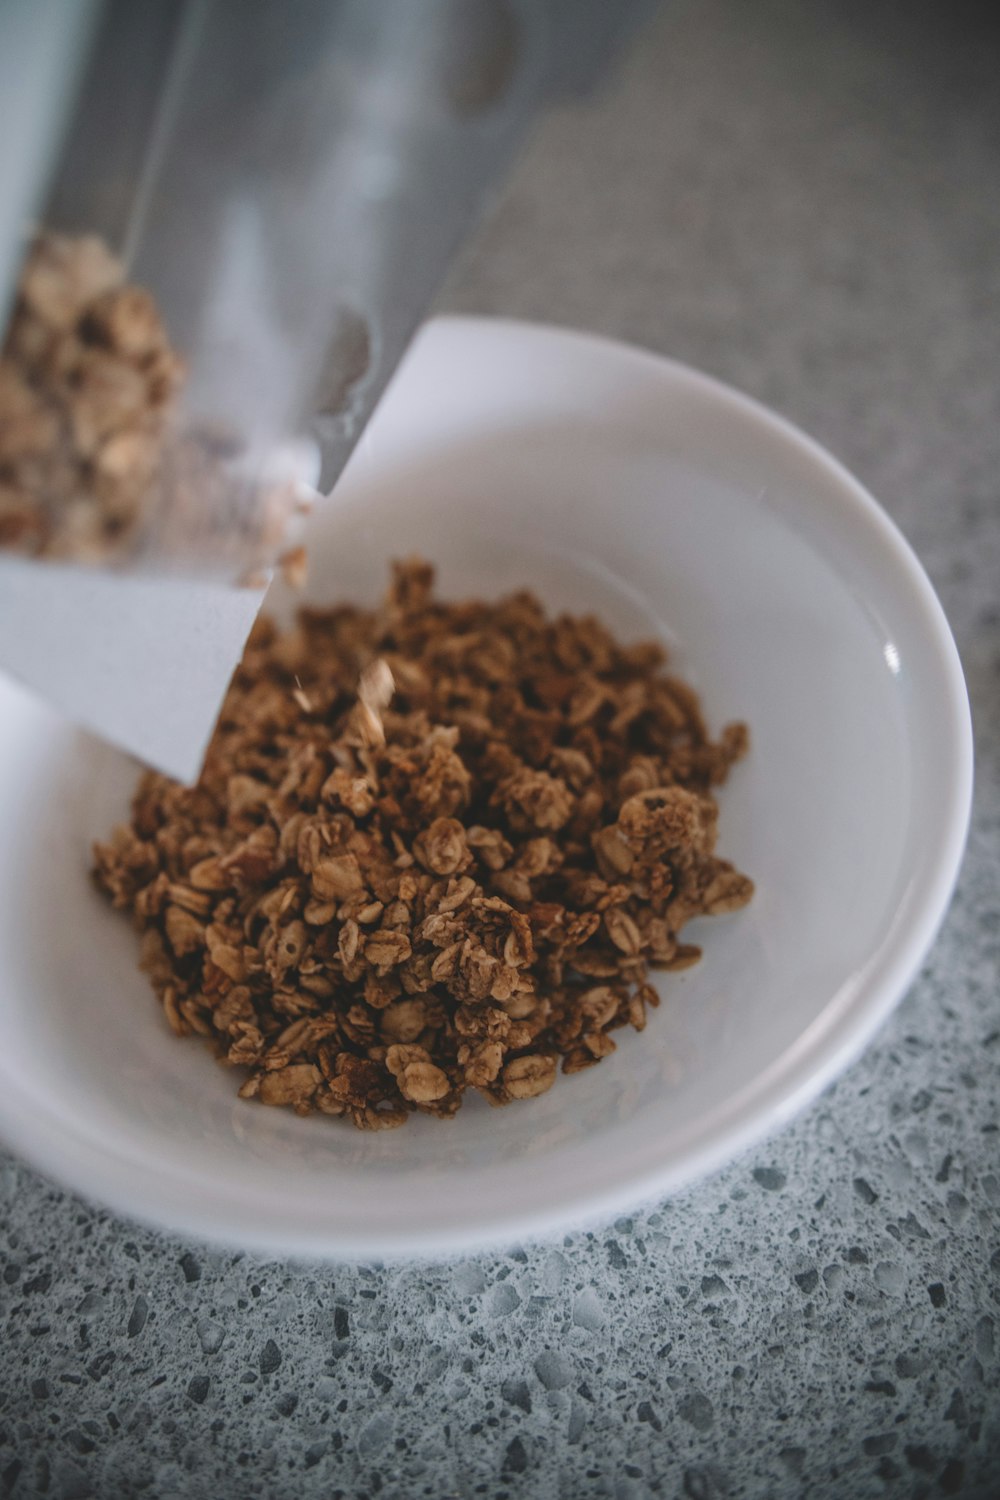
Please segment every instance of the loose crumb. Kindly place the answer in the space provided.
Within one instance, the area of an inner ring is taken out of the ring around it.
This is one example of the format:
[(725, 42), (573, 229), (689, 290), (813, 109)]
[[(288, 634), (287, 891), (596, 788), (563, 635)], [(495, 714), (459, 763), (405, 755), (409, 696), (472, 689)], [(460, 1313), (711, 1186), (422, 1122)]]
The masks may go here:
[(732, 723), (712, 742), (693, 691), (669, 673), (659, 643), (620, 645), (594, 617), (548, 616), (526, 591), (497, 602), (438, 603), (428, 564), (395, 564), (389, 594), (379, 610), (303, 608), (291, 630), (260, 619), (231, 686), (198, 785), (191, 790), (151, 771), (140, 780), (130, 821), (95, 849), (95, 878), (114, 905), (130, 913), (140, 935), (141, 961), (176, 1035), (204, 1035), (223, 1062), (244, 1070), (241, 1097), (348, 1118), (364, 1130), (397, 1127), (414, 1111), (452, 1117), (470, 1087), (496, 1105), (539, 1096), (563, 1073), (588, 1069), (616, 1049), (612, 1032), (626, 1025), (641, 1031), (658, 999), (649, 971), (685, 969), (701, 952), (679, 938), (690, 917), (734, 911), (751, 899), (753, 882), (715, 854), (718, 809), (713, 792), (748, 747), (746, 726)]

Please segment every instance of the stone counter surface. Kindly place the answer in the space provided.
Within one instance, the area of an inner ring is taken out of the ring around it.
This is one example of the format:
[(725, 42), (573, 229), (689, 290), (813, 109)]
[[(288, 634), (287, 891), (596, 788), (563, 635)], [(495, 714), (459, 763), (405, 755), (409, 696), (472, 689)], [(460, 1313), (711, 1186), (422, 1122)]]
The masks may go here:
[(792, 1127), (700, 1186), (604, 1229), (445, 1265), (305, 1267), (179, 1243), (96, 1210), (0, 1157), (0, 1496), (98, 1497), (443, 1500), (452, 1497), (814, 1497), (1000, 1496), (1000, 997), (998, 991), (1000, 809), (1000, 28), (982, 5), (870, 4), (862, 0), (674, 0), (642, 35), (600, 95), (548, 119), (452, 279), (441, 306), (580, 325), (670, 352), (771, 403), (835, 451), (883, 501), (922, 557), (950, 615), (967, 672), (977, 732), (977, 793), (968, 855), (951, 913), (917, 983), (864, 1057)]

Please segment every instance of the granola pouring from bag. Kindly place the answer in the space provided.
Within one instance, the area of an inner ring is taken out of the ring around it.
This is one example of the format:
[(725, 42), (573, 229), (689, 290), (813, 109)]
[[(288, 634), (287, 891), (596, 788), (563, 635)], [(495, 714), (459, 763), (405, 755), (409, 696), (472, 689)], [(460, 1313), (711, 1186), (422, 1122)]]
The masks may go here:
[(261, 619), (229, 690), (198, 786), (189, 790), (156, 773), (142, 776), (130, 821), (95, 849), (95, 878), (114, 905), (130, 912), (141, 935), (141, 960), (174, 1032), (208, 1038), (222, 1061), (248, 1070), (240, 1095), (345, 1117), (370, 1130), (402, 1124), (411, 1110), (451, 1117), (471, 1087), (497, 1105), (545, 1093), (557, 1075), (586, 1069), (616, 1049), (612, 1031), (627, 1024), (641, 1031), (657, 998), (648, 972), (687, 968), (700, 954), (679, 935), (691, 916), (735, 911), (752, 897), (752, 881), (714, 854), (718, 811), (713, 792), (748, 747), (746, 726), (735, 723), (710, 740), (694, 692), (668, 672), (659, 643), (619, 645), (594, 617), (549, 617), (530, 593), (495, 602), (436, 602), (428, 564), (397, 564), (382, 608), (305, 609), (287, 632)]

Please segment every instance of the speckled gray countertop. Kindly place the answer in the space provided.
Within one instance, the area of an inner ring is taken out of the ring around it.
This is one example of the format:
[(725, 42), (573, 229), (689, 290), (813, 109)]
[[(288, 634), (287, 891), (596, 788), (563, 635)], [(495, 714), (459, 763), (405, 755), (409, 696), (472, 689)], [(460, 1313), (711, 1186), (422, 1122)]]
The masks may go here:
[(550, 118), (454, 278), (442, 305), (579, 324), (670, 352), (774, 404), (845, 460), (902, 524), (941, 594), (965, 662), (977, 729), (977, 795), (969, 853), (951, 913), (918, 982), (865, 1057), (792, 1128), (698, 1188), (599, 1232), (434, 1267), (300, 1267), (184, 1245), (103, 1214), (0, 1157), (0, 1495), (200, 1497), (488, 1497), (874, 1497), (1000, 1494), (1000, 996), (998, 990), (1000, 803), (1000, 30), (985, 6), (868, 4), (868, 0), (675, 0), (640, 40), (601, 97)]

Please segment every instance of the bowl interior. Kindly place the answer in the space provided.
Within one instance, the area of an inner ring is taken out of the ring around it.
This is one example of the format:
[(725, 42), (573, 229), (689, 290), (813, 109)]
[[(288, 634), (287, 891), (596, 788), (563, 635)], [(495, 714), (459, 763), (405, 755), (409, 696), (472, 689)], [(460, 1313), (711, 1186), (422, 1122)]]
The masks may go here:
[(563, 1223), (685, 1179), (782, 1119), (859, 1047), (898, 994), (940, 917), (957, 861), (967, 774), (960, 675), (933, 595), (898, 535), (847, 475), (798, 434), (741, 398), (675, 365), (570, 334), (446, 319), (424, 331), (310, 538), (310, 599), (375, 601), (385, 584), (387, 559), (418, 552), (437, 564), (441, 596), (495, 595), (527, 585), (554, 610), (595, 611), (625, 637), (660, 636), (702, 697), (712, 729), (745, 717), (753, 749), (721, 792), (720, 851), (755, 878), (759, 893), (746, 911), (689, 926), (705, 957), (693, 971), (663, 977), (661, 1006), (642, 1035), (620, 1031), (615, 1055), (536, 1100), (497, 1112), (472, 1099), (450, 1124), (416, 1117), (402, 1130), (373, 1135), (237, 1100), (237, 1075), (218, 1067), (197, 1040), (175, 1041), (136, 968), (135, 936), (85, 879), (89, 844), (125, 812), (136, 764), (74, 730), (9, 685), (0, 689), (0, 943), (5, 1044), (0, 1059), (0, 1133), (51, 1171), (125, 1210), (219, 1238), (295, 1250), (352, 1253), (446, 1248)]

